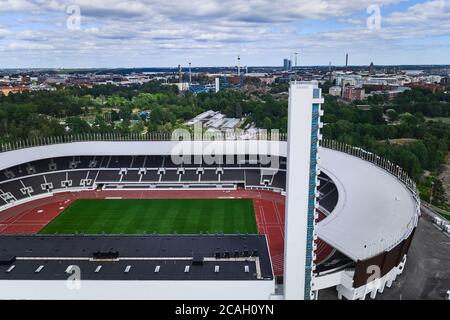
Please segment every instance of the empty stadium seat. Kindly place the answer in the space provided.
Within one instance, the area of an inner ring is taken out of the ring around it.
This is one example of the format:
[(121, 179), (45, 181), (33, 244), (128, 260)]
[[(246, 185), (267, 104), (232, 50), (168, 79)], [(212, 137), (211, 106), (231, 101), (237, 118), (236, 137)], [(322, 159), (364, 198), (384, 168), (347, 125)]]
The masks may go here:
[[(207, 164), (201, 156), (196, 157), (192, 156), (187, 158), (181, 165), (174, 162), (171, 156), (72, 156), (44, 159), (11, 167), (1, 171), (0, 176), (0, 207), (12, 201), (21, 200), (45, 193), (69, 189), (92, 188), (96, 186), (101, 189), (102, 187), (115, 188), (119, 185), (123, 188), (132, 188), (140, 184), (151, 184), (158, 188), (170, 187), (177, 188), (185, 184), (192, 188), (220, 184), (231, 186), (260, 188), (264, 187), (284, 190), (286, 186), (286, 172), (282, 169), (275, 171), (270, 170), (269, 166), (260, 163), (261, 158), (248, 156), (242, 156), (222, 157), (218, 164)], [(319, 178), (321, 182), (318, 188), (320, 193), (319, 202), (320, 206), (330, 212), (334, 209), (338, 199), (338, 192), (335, 185), (327, 175), (322, 172)], [(281, 168), (286, 168), (286, 159), (279, 159)]]
[(119, 182), (120, 179), (119, 170), (100, 170), (97, 178), (97, 182)]

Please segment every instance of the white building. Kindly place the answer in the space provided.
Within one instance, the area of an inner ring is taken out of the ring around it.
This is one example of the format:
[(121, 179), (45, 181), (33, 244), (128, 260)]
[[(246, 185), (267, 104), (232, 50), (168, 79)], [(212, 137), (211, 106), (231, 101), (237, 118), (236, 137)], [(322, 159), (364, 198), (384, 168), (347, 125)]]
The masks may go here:
[(201, 123), (204, 127), (210, 131), (222, 131), (236, 129), (243, 123), (243, 119), (239, 118), (228, 118), (223, 114), (217, 111), (209, 110), (199, 115), (192, 119), (186, 122), (185, 125), (190, 126)]
[(342, 94), (342, 88), (339, 86), (332, 86), (331, 88), (330, 86), (329, 93), (331, 96), (335, 96), (340, 97)]

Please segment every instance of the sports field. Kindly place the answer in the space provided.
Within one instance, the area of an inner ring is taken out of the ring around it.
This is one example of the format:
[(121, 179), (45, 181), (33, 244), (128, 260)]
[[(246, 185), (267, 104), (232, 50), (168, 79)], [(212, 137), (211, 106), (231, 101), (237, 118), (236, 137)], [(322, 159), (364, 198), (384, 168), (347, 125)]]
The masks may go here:
[(252, 199), (78, 199), (38, 233), (43, 234), (154, 234), (197, 234), (204, 233), (245, 234), (257, 234), (257, 228)]

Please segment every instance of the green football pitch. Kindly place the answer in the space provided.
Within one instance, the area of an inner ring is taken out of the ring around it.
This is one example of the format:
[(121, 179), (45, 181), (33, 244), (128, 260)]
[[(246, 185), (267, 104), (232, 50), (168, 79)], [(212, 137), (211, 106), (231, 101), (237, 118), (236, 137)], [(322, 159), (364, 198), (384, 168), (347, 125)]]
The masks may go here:
[(42, 234), (166, 234), (204, 234), (208, 233), (241, 234), (257, 234), (257, 228), (252, 199), (100, 199), (79, 199), (74, 202), (39, 232)]

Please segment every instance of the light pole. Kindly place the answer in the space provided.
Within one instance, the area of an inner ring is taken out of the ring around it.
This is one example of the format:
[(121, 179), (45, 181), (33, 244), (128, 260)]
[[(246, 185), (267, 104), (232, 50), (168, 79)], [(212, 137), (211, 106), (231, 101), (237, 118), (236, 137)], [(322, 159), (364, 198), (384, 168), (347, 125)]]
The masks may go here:
[(435, 184), (433, 180), (431, 183), (430, 197), (430, 201), (429, 199), (430, 204), (432, 204), (433, 196), (434, 184)]

